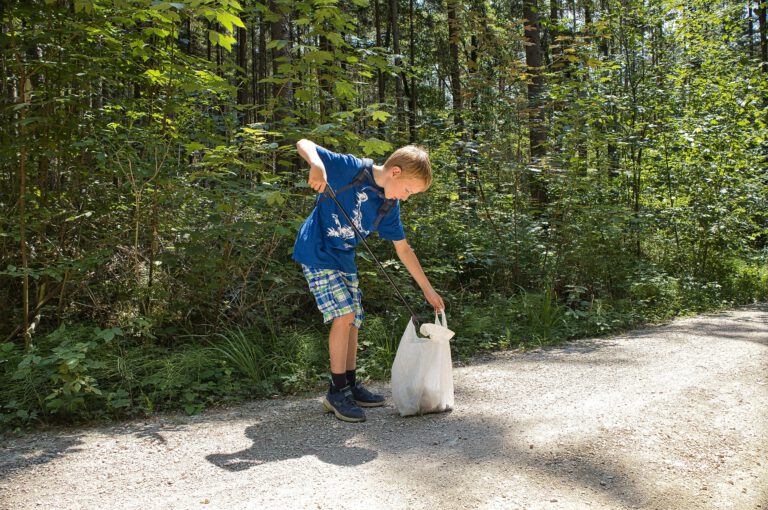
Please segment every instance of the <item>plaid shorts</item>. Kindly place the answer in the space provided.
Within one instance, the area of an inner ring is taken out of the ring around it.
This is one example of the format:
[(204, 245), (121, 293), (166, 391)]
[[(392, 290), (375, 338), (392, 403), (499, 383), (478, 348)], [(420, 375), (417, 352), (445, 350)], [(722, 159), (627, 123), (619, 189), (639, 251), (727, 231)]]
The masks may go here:
[(351, 313), (355, 313), (354, 326), (360, 329), (364, 316), (361, 300), (362, 294), (360, 290), (357, 274), (353, 273), (345, 273), (338, 270), (324, 269), (312, 269), (302, 264), (302, 268), (310, 289), (315, 298), (319, 310), (322, 314), (325, 324), (336, 318)]

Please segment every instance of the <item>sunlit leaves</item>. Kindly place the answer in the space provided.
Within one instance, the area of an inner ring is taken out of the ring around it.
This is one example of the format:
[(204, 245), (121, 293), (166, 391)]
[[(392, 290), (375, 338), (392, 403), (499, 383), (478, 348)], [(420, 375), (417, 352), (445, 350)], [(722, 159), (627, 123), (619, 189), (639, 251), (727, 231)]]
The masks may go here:
[(391, 143), (375, 138), (368, 138), (370, 139), (360, 140), (360, 147), (364, 154), (369, 156), (374, 155), (383, 155), (387, 153), (392, 150), (393, 146)]
[(232, 50), (232, 46), (236, 41), (235, 37), (231, 35), (227, 34), (223, 34), (213, 30), (208, 30), (208, 40), (215, 46), (220, 46), (228, 50)]

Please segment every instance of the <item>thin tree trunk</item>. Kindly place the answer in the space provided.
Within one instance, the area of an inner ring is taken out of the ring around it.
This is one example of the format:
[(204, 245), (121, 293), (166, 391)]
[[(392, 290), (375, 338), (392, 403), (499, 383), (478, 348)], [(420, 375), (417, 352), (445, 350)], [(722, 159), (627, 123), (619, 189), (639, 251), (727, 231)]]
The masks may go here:
[[(272, 54), (272, 67), (273, 77), (279, 77), (279, 66), (288, 61), (290, 54), (290, 43), (288, 28), (288, 15), (282, 11), (280, 2), (272, 1), (270, 4), (270, 10), (279, 17), (271, 22), (271, 41), (284, 41), (289, 43), (281, 47), (274, 47)], [(274, 83), (272, 89), (272, 96), (275, 101), (273, 113), (273, 118), (277, 123), (290, 116), (292, 97), (292, 86), (290, 81), (283, 83)]]
[[(206, 36), (206, 58), (208, 62), (210, 62), (212, 57), (212, 45), (210, 39), (210, 37)], [(212, 25), (213, 27), (212, 21), (208, 21), (208, 26), (207, 24), (208, 31), (212, 30)]]
[[(529, 119), (530, 158), (533, 163), (538, 162), (546, 153), (547, 128), (546, 127), (542, 99), (544, 81), (542, 72), (543, 58), (541, 44), (537, 0), (523, 0), (523, 14), (526, 21), (524, 34), (526, 39), (525, 51), (528, 70), (533, 77), (529, 82), (527, 88)], [(531, 180), (531, 191), (533, 199), (540, 203), (547, 203), (546, 192), (541, 177), (533, 176)]]
[(217, 75), (221, 77), (225, 76), (224, 75), (223, 66), (223, 50), (220, 44), (216, 46), (216, 63)]
[(193, 38), (192, 25), (192, 21), (189, 16), (186, 20), (186, 29), (188, 37), (187, 46), (187, 55), (193, 55)]
[[(614, 175), (617, 171), (618, 167), (618, 152), (616, 144), (611, 140), (607, 133), (603, 138), (607, 139), (606, 144), (606, 148), (608, 163), (608, 171), (610, 175)], [(602, 37), (600, 39), (599, 48), (602, 55), (606, 61), (611, 57), (611, 53), (608, 38)], [(603, 19), (607, 19), (610, 14), (609, 0), (600, 0), (601, 16)], [(614, 107), (610, 107), (611, 109), (610, 113), (612, 117), (615, 114)]]
[[(321, 67), (319, 65), (317, 70), (318, 76), (318, 81), (320, 88), (319, 107), (320, 121), (321, 125), (327, 122), (328, 109), (328, 102), (332, 100), (333, 96), (333, 86), (328, 77), (327, 71)], [(320, 50), (329, 52), (333, 51), (329, 40), (325, 36), (321, 35), (319, 37), (319, 46)]]
[(409, 95), (409, 130), (409, 143), (414, 143), (416, 140), (416, 113), (417, 105), (416, 82), (414, 74), (415, 64), (415, 43), (414, 20), (414, 0), (410, 0), (409, 5), (410, 34), (410, 52), (411, 81)]
[[(461, 36), (458, 15), (459, 2), (455, 0), (448, 0), (447, 5), (448, 27), (449, 61), (454, 127), (461, 133), (462, 138), (465, 138), (464, 127), (462, 89), (460, 77), (459, 46)], [(462, 149), (460, 147), (457, 151), (457, 175), (460, 201), (468, 198), (468, 183), (466, 166)]]
[[(259, 80), (267, 79), (267, 40), (266, 42), (267, 24), (262, 13), (259, 14), (259, 48), (258, 71), (258, 76)], [(260, 109), (264, 109), (268, 101), (268, 96), (269, 88), (267, 83), (259, 83), (259, 94), (258, 103)]]
[(463, 107), (462, 100), (462, 89), (460, 80), (459, 47), (460, 38), (458, 16), (458, 4), (457, 0), (449, 0), (447, 4), (450, 69), (450, 76), (454, 124), (459, 128), (463, 127), (463, 122), (462, 111)]
[(259, 102), (258, 88), (259, 88), (258, 82), (259, 78), (258, 73), (258, 57), (259, 57), (257, 49), (257, 18), (254, 16), (249, 19), (250, 23), (251, 37), (251, 81), (250, 85), (252, 105), (253, 108), (250, 116), (251, 122), (256, 122)]
[[(376, 47), (382, 47), (381, 26), (381, 17), (379, 0), (373, 0), (374, 6), (374, 16), (376, 40)], [(386, 102), (385, 87), (385, 75), (381, 69), (377, 69), (377, 96), (379, 105), (383, 106)], [(377, 127), (378, 136), (383, 139), (385, 135), (384, 124), (380, 122)]]
[[(402, 66), (402, 61), (400, 57), (400, 41), (399, 18), (399, 0), (390, 0), (390, 22), (392, 29), (392, 37), (393, 51), (395, 55), (395, 64), (398, 68)], [(403, 74), (398, 72), (396, 82), (396, 114), (397, 136), (399, 139), (404, 131), (403, 127), (405, 123), (403, 89)]]
[(766, 12), (768, 9), (765, 2), (761, 1), (758, 11), (759, 27), (760, 43), (761, 65), (761, 69), (763, 73), (768, 73), (768, 46), (766, 21)]
[[(237, 103), (240, 107), (246, 105), (248, 101), (247, 70), (248, 56), (247, 49), (247, 29), (243, 27), (238, 27), (237, 34), (238, 54), (238, 64), (237, 75), (238, 79), (237, 90)], [(248, 123), (248, 114), (241, 110), (237, 112), (242, 126)]]
[[(375, 29), (376, 35), (376, 47), (382, 47), (381, 28), (381, 20), (379, 0), (373, 0), (374, 6)], [(386, 100), (385, 97), (385, 74), (379, 69), (377, 72), (378, 96), (378, 100), (380, 104), (384, 104)]]
[(554, 66), (560, 59), (562, 55), (562, 50), (561, 48), (562, 42), (557, 40), (559, 33), (560, 4), (559, 0), (550, 0), (550, 10), (548, 31), (547, 32), (548, 36), (544, 45), (545, 58), (546, 58), (548, 64), (552, 64)]
[[(30, 326), (29, 301), (29, 274), (28, 253), (26, 225), (26, 166), (27, 156), (25, 120), (28, 107), (24, 106), (18, 111), (20, 144), (18, 165), (19, 195), (19, 244), (23, 276), (22, 281), (23, 331), (25, 351), (29, 352), (32, 347), (32, 340)], [(31, 82), (26, 73), (26, 68), (22, 61), (21, 57), (16, 50), (16, 56), (19, 72), (19, 89), (21, 93), (18, 99), (20, 103), (26, 103), (30, 100)]]

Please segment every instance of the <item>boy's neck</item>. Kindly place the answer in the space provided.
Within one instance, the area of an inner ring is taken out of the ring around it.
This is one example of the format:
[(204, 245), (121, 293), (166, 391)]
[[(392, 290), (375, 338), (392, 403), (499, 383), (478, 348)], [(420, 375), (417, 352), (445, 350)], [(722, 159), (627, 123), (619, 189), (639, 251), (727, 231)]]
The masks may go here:
[(384, 188), (386, 181), (386, 175), (384, 172), (384, 167), (377, 165), (373, 165), (373, 176), (375, 182), (379, 187)]

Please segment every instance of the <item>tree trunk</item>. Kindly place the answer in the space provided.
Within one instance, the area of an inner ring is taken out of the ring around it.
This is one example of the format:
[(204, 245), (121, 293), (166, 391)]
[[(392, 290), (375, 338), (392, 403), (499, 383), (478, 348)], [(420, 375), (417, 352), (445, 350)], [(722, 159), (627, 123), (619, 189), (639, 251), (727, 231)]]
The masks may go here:
[[(464, 128), (462, 89), (460, 77), (459, 45), (461, 38), (458, 14), (459, 2), (455, 0), (448, 0), (447, 5), (448, 27), (449, 60), (453, 115), (454, 124), (457, 133), (461, 133), (461, 137), (465, 139)], [(457, 148), (457, 173), (459, 192), (459, 197), (462, 201), (468, 197), (468, 183), (466, 167), (462, 148)]]
[[(523, 0), (523, 13), (525, 20), (525, 29), (524, 33), (526, 41), (525, 52), (528, 71), (533, 77), (529, 82), (527, 88), (529, 119), (530, 158), (532, 163), (536, 164), (546, 153), (547, 131), (542, 100), (543, 87), (544, 83), (542, 71), (543, 62), (537, 0)], [(535, 176), (531, 181), (531, 191), (533, 199), (540, 203), (547, 203), (546, 191), (541, 178)]]
[(415, 64), (415, 44), (414, 21), (414, 0), (410, 0), (409, 5), (410, 35), (410, 46), (409, 50), (410, 56), (411, 78), (409, 97), (409, 116), (408, 114), (409, 127), (408, 131), (409, 135), (409, 143), (415, 143), (416, 139), (416, 113), (417, 105), (416, 82), (414, 74)]
[(544, 45), (544, 51), (547, 64), (551, 64), (554, 65), (562, 57), (561, 42), (557, 41), (559, 33), (560, 4), (559, 0), (550, 0), (550, 9), (549, 24), (547, 34), (546, 42)]
[[(608, 171), (610, 175), (615, 175), (618, 168), (618, 152), (616, 144), (610, 139), (610, 133), (604, 133), (603, 139), (607, 139), (606, 143), (606, 147), (608, 167)], [(602, 55), (607, 62), (611, 55), (608, 38), (602, 37), (599, 44), (599, 48)], [(609, 17), (610, 13), (609, 6), (609, 0), (601, 0), (600, 4), (601, 10), (601, 17), (605, 19)], [(614, 107), (611, 107), (611, 118), (615, 115)], [(610, 127), (613, 128), (612, 122)]]
[[(258, 76), (259, 80), (267, 79), (267, 40), (266, 42), (267, 24), (262, 13), (259, 14), (259, 47), (258, 70)], [(264, 109), (268, 101), (268, 96), (269, 88), (267, 83), (259, 83), (258, 86), (259, 91), (258, 96), (258, 104), (260, 109)]]
[[(247, 41), (247, 28), (238, 27), (237, 34), (237, 39), (238, 49), (237, 54), (238, 58), (237, 81), (237, 102), (238, 106), (245, 106), (248, 102), (247, 65), (248, 64)], [(241, 125), (247, 124), (250, 116), (243, 110), (238, 110)]]
[[(373, 0), (374, 4), (375, 31), (376, 33), (376, 47), (382, 47), (381, 28), (381, 20), (379, 0)], [(378, 100), (379, 104), (384, 104), (386, 100), (385, 97), (385, 76), (381, 69), (377, 70)]]
[[(400, 49), (399, 12), (399, 0), (390, 0), (390, 22), (392, 29), (392, 43), (393, 51), (395, 55), (395, 64), (398, 68), (402, 66), (402, 60), (400, 57), (401, 50)], [(396, 114), (397, 138), (400, 139), (404, 130), (405, 121), (403, 91), (403, 75), (401, 71), (397, 75), (395, 92), (396, 96)]]
[(448, 0), (447, 6), (448, 24), (449, 53), (450, 61), (450, 74), (452, 101), (454, 124), (459, 128), (463, 127), (462, 106), (462, 89), (460, 79), (459, 48), (460, 36), (458, 17), (458, 4), (457, 0)]
[[(320, 123), (324, 125), (327, 121), (328, 109), (328, 102), (332, 100), (333, 96), (333, 86), (328, 76), (327, 70), (318, 65), (317, 74), (318, 72), (318, 81), (320, 88), (319, 107)], [(320, 35), (319, 38), (319, 48), (323, 51), (332, 52), (333, 50), (327, 37)]]
[(760, 43), (761, 65), (761, 69), (763, 73), (768, 73), (768, 48), (766, 20), (766, 12), (768, 8), (765, 2), (761, 1), (758, 11)]
[(216, 63), (217, 75), (224, 78), (223, 63), (224, 58), (223, 54), (223, 50), (220, 44), (216, 46)]
[(258, 75), (258, 63), (259, 55), (257, 49), (257, 25), (258, 21), (255, 15), (250, 18), (251, 46), (251, 73), (250, 86), (251, 100), (253, 108), (251, 116), (251, 122), (257, 122), (257, 112), (260, 104), (258, 90), (259, 92), (259, 86), (258, 82), (260, 78)]
[(188, 17), (185, 22), (188, 39), (187, 44), (186, 53), (189, 55), (193, 55), (193, 38), (192, 25), (192, 21), (190, 17)]
[[(273, 77), (277, 78), (280, 76), (279, 67), (282, 63), (287, 63), (290, 57), (290, 42), (288, 28), (288, 14), (282, 11), (280, 2), (272, 1), (270, 4), (270, 10), (274, 13), (278, 15), (277, 19), (271, 22), (271, 41), (284, 41), (289, 43), (281, 47), (274, 48), (272, 52), (272, 67)], [(275, 101), (273, 113), (273, 118), (277, 123), (290, 116), (292, 105), (292, 86), (290, 81), (283, 83), (273, 83), (272, 96)]]
[[(23, 272), (22, 280), (23, 332), (25, 352), (30, 352), (32, 347), (32, 340), (30, 327), (29, 298), (28, 249), (26, 235), (26, 166), (27, 156), (25, 120), (28, 107), (24, 106), (18, 110), (20, 146), (18, 153), (18, 165), (19, 197), (18, 203), (19, 217), (19, 244), (21, 259), (21, 268)], [(28, 103), (31, 98), (31, 82), (26, 73), (26, 68), (20, 56), (16, 50), (16, 58), (19, 74), (19, 88), (20, 94), (17, 100), (21, 103)]]
[[(605, 37), (601, 37), (598, 45), (601, 54), (606, 58), (610, 55), (608, 43), (608, 39)], [(601, 10), (601, 16), (604, 20), (609, 14), (608, 0), (601, 0), (600, 4)]]
[[(382, 47), (381, 26), (381, 17), (379, 0), (373, 0), (374, 6), (374, 17), (376, 40), (376, 47)], [(377, 96), (380, 109), (386, 103), (385, 88), (385, 75), (381, 69), (377, 69)], [(385, 135), (384, 123), (379, 123), (377, 127), (378, 136), (383, 139)]]
[[(212, 45), (210, 39), (210, 37), (206, 36), (206, 58), (208, 62), (210, 62), (212, 57)], [(209, 32), (211, 30), (213, 25), (212, 21), (208, 21), (207, 27)]]

